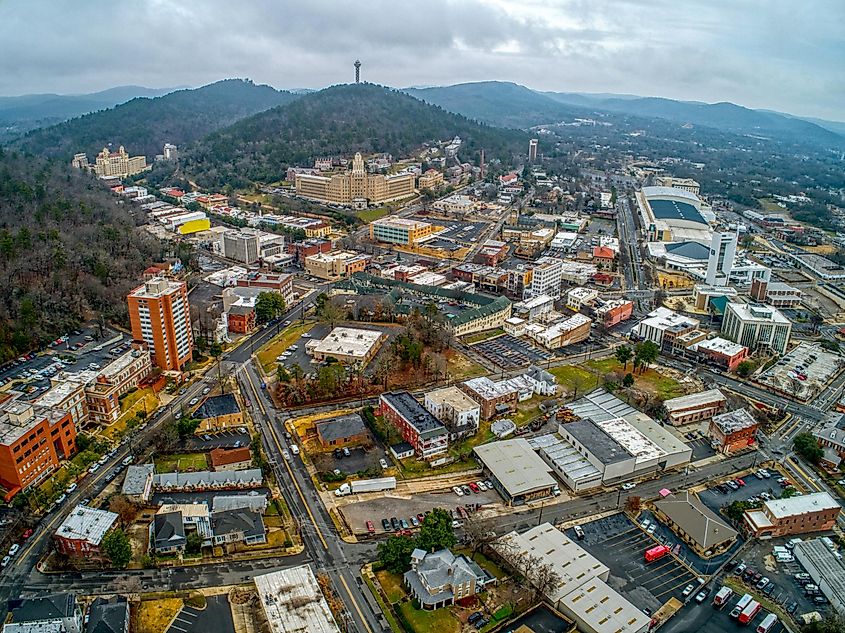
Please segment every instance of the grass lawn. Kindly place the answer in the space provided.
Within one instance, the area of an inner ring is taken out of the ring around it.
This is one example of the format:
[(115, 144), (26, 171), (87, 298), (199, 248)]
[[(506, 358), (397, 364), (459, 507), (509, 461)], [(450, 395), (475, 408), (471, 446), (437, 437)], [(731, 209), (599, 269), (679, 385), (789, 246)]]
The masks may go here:
[(389, 606), (385, 603), (381, 594), (377, 589), (370, 578), (369, 574), (363, 574), (363, 577), (371, 592), (375, 598), (391, 629), (395, 633), (403, 633), (404, 629), (397, 622), (393, 613)]
[(296, 342), (303, 333), (307, 332), (315, 325), (316, 321), (306, 319), (305, 323), (295, 322), (283, 330), (267, 344), (257, 351), (257, 356), (259, 361), (266, 372), (272, 374), (275, 370), (276, 363), (275, 359), (283, 352)]
[(479, 332), (467, 336), (462, 340), (465, 344), (470, 345), (484, 341), (504, 334), (504, 330), (497, 328), (496, 329)]
[(127, 423), (131, 419), (136, 416), (138, 412), (145, 411), (150, 417), (158, 408), (160, 403), (157, 394), (150, 388), (145, 389), (140, 389), (127, 396), (121, 403), (121, 415), (114, 423), (103, 429), (102, 434), (106, 437), (113, 440), (118, 439), (121, 434), (125, 432)]
[(394, 604), (400, 601), (406, 594), (402, 584), (402, 576), (385, 570), (382, 570), (375, 573), (375, 574), (387, 597), (390, 603)]
[(548, 397), (542, 396), (535, 396), (530, 399), (518, 404), (516, 412), (508, 416), (518, 427), (526, 425), (538, 417), (542, 414), (539, 407), (542, 402), (548, 399)]
[(464, 454), (470, 454), (472, 448), (490, 441), (495, 437), (490, 429), (492, 421), (488, 420), (480, 420), (479, 429), (475, 435), (459, 440), (451, 445), (449, 451), (451, 455), (458, 456)]
[(461, 628), (459, 620), (452, 614), (451, 610), (447, 608), (443, 608), (431, 611), (414, 608), (413, 604), (409, 601), (401, 604), (398, 608), (408, 623), (413, 629), (414, 633), (457, 633)]
[(205, 453), (178, 453), (180, 454), (164, 455), (158, 456), (155, 461), (155, 468), (157, 473), (196, 471), (208, 470), (208, 465)]
[(464, 471), (477, 466), (474, 460), (468, 458), (462, 461), (461, 460), (442, 466), (434, 468), (430, 467), (426, 462), (419, 461), (413, 458), (404, 459), (399, 461), (402, 476), (407, 479), (412, 479), (442, 474)]
[(356, 215), (362, 222), (369, 223), (384, 217), (390, 213), (390, 209), (383, 207), (375, 208), (358, 211)]
[(470, 550), (457, 550), (461, 553), (471, 558), (483, 569), (498, 579), (505, 578), (508, 574), (495, 562), (480, 552), (470, 555)]
[(449, 350), (446, 355), (447, 365), (447, 371), (452, 380), (466, 380), (472, 378), (481, 376), (487, 373), (483, 367), (470, 359), (466, 356), (454, 350)]
[[(558, 378), (558, 382), (571, 394), (576, 390), (579, 396), (592, 390), (600, 385), (605, 375), (617, 372), (622, 373), (622, 366), (614, 357), (600, 360), (592, 360), (582, 365), (551, 368), (549, 371)], [(651, 368), (642, 373), (635, 374), (635, 388), (650, 391), (664, 400), (673, 398), (686, 394), (683, 386), (674, 379)], [(634, 370), (630, 361), (627, 368), (630, 373)]]
[(167, 629), (171, 621), (183, 606), (183, 600), (178, 598), (164, 598), (166, 599), (149, 600), (140, 602), (137, 612), (137, 625), (136, 629), (137, 633), (161, 633)]
[(771, 198), (758, 198), (758, 203), (759, 201), (762, 207), (765, 212), (770, 213), (787, 214), (787, 210), (783, 207), (779, 206), (775, 200)]

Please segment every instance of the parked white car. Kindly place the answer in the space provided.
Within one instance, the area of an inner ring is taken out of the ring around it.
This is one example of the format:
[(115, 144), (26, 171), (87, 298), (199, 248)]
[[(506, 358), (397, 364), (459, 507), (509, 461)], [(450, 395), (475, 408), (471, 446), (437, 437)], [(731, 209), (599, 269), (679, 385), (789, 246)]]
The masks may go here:
[(464, 496), (464, 492), (463, 491), (459, 486), (455, 486), (454, 488), (453, 486), (453, 490), (457, 496), (461, 497)]

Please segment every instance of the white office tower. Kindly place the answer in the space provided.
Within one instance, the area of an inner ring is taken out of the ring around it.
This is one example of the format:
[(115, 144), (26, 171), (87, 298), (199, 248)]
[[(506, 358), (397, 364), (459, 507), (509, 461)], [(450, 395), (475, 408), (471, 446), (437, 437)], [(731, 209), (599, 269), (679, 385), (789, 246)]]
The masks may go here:
[(737, 232), (714, 232), (711, 241), (706, 278), (706, 284), (711, 285), (724, 286), (728, 284), (735, 258), (737, 245)]

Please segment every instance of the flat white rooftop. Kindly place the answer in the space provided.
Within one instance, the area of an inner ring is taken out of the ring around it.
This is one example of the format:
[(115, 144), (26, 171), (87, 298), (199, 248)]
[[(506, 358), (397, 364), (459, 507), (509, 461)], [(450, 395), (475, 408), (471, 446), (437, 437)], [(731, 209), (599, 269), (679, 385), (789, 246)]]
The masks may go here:
[(841, 509), (841, 507), (828, 492), (818, 492), (785, 499), (778, 499), (770, 501), (766, 501), (764, 504), (770, 515), (778, 519), (813, 512), (832, 509)]
[(384, 334), (380, 331), (341, 327), (336, 327), (314, 347), (315, 352), (328, 356), (334, 354), (364, 358)]
[(743, 321), (750, 322), (758, 322), (778, 324), (789, 324), (792, 323), (775, 308), (767, 305), (753, 304), (748, 304), (729, 302), (726, 309), (731, 310)]
[(725, 338), (717, 337), (712, 339), (707, 340), (694, 344), (697, 350), (707, 350), (716, 353), (732, 357), (740, 353), (746, 347)]
[(308, 564), (254, 577), (254, 582), (272, 633), (339, 633), (339, 629), (330, 610), (327, 602), (320, 589), (315, 575)]
[(68, 539), (85, 541), (94, 545), (99, 545), (104, 536), (118, 520), (118, 514), (82, 505), (78, 505), (65, 519), (56, 532), (57, 536)]
[(486, 400), (508, 395), (516, 391), (508, 385), (506, 381), (496, 382), (487, 377), (481, 377), (468, 380), (462, 383)]
[(666, 452), (623, 418), (617, 418), (593, 422), (639, 460), (655, 459), (664, 456)]

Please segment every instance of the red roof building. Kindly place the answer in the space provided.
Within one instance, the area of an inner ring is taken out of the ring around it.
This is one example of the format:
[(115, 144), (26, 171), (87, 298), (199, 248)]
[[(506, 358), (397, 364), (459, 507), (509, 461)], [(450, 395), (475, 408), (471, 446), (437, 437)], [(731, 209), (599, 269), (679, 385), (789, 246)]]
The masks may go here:
[(608, 269), (612, 268), (615, 258), (615, 253), (611, 248), (602, 246), (595, 246), (592, 251), (593, 261), (594, 264), (603, 269)]
[(241, 447), (232, 449), (220, 448), (215, 448), (210, 453), (211, 458), (212, 470), (217, 471), (224, 471), (243, 470), (251, 467), (252, 463), (251, 453), (249, 447)]

